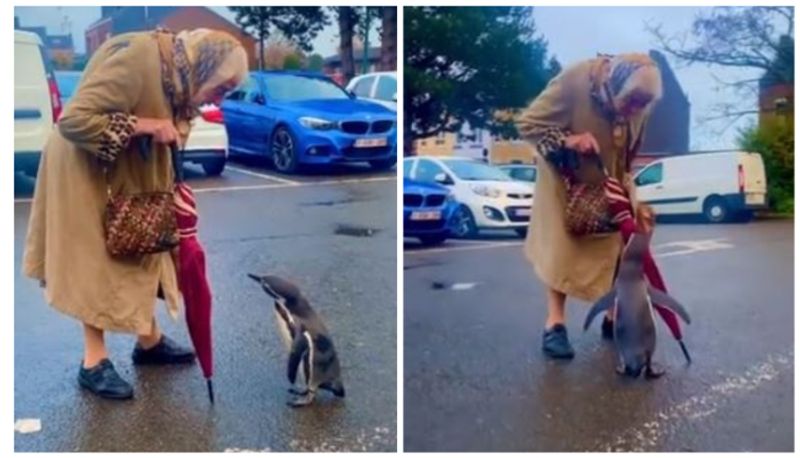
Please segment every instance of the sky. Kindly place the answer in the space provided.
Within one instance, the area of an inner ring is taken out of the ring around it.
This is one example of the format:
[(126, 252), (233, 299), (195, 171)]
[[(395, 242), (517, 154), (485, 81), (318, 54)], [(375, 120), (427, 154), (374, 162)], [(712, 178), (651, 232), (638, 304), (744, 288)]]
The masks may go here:
[[(711, 8), (679, 7), (534, 7), (533, 14), (536, 28), (548, 43), (548, 49), (559, 61), (563, 67), (594, 56), (598, 53), (647, 52), (651, 49), (657, 49), (657, 42), (645, 28), (647, 22), (663, 25), (663, 31), (669, 36), (688, 32), (697, 13)], [(727, 81), (759, 77), (761, 72), (751, 69), (735, 69), (695, 64), (687, 67), (668, 55), (666, 56), (691, 104), (690, 139), (690, 150), (701, 150), (736, 148), (738, 130), (757, 121), (755, 116), (746, 117), (724, 130), (731, 120), (700, 123), (699, 119), (714, 115), (713, 106), (721, 100), (741, 98), (729, 89), (722, 89), (714, 77)], [(742, 106), (748, 109), (757, 105), (756, 97), (741, 100)]]
[[(49, 34), (66, 34), (68, 28), (73, 36), (73, 42), (77, 52), (81, 53), (85, 52), (85, 37), (84, 33), (90, 24), (100, 18), (100, 6), (96, 7), (15, 7), (15, 16), (19, 17), (22, 26), (45, 26)], [(336, 54), (338, 47), (338, 27), (334, 23), (321, 31), (312, 44), (315, 52), (327, 57)], [(219, 14), (233, 22), (234, 14), (224, 6), (211, 6), (210, 8)], [(380, 42), (379, 36), (377, 31), (378, 21), (374, 21), (370, 36), (371, 46), (379, 46)], [(66, 16), (71, 26), (65, 26), (64, 20)]]
[[(645, 52), (656, 47), (655, 39), (645, 30), (645, 22), (661, 23), (667, 35), (682, 33), (689, 29), (696, 14), (706, 8), (682, 7), (535, 7), (533, 13), (537, 29), (549, 43), (549, 49), (564, 66), (595, 55), (599, 52), (608, 53), (635, 51)], [(743, 119), (724, 130), (729, 121), (721, 121), (700, 123), (700, 119), (714, 114), (712, 107), (717, 101), (739, 97), (728, 89), (722, 89), (715, 79), (732, 80), (756, 77), (760, 74), (752, 69), (733, 69), (700, 65), (687, 66), (667, 57), (691, 103), (690, 148), (696, 150), (735, 148), (739, 129), (755, 122), (754, 116)], [(77, 52), (83, 52), (85, 47), (84, 30), (101, 15), (99, 7), (15, 7), (15, 15), (19, 16), (23, 25), (45, 25), (51, 34), (64, 34), (63, 19), (68, 15)], [(330, 25), (318, 35), (313, 44), (314, 51), (326, 57), (336, 53), (338, 42), (336, 25)], [(234, 15), (224, 7), (210, 7), (232, 21)], [(740, 101), (745, 106), (755, 106), (757, 101), (753, 98)], [(371, 35), (378, 45), (378, 31), (373, 31)]]

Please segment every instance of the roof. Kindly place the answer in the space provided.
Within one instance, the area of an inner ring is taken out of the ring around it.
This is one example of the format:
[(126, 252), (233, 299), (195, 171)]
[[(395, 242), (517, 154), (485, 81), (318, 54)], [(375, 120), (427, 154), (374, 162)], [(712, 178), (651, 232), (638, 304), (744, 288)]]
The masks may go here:
[(17, 29), (15, 32), (15, 42), (26, 43), (41, 45), (41, 40), (37, 34), (30, 32), (22, 30)]
[[(370, 47), (368, 53), (368, 60), (375, 60), (380, 59), (381, 55), (381, 47)], [(324, 60), (324, 65), (337, 65), (341, 63), (341, 56), (338, 54), (327, 57)], [(363, 50), (354, 50), (354, 59), (357, 65), (359, 61), (363, 58)]]
[(36, 34), (43, 41), (41, 42), (45, 42), (47, 37), (46, 28), (44, 27), (27, 27), (21, 26), (16, 30), (20, 30)]

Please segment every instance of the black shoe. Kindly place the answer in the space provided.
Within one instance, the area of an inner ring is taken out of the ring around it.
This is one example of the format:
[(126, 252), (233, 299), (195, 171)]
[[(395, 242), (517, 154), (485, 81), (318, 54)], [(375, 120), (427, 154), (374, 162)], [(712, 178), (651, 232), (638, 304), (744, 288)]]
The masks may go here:
[(601, 328), (602, 334), (602, 339), (613, 340), (614, 336), (614, 322), (606, 316), (603, 320)]
[(113, 365), (108, 359), (103, 359), (95, 366), (88, 369), (84, 368), (82, 363), (78, 376), (79, 385), (98, 396), (103, 398), (120, 400), (133, 398), (133, 389), (131, 385), (120, 377)]
[(549, 357), (557, 359), (572, 359), (575, 354), (573, 349), (568, 339), (566, 327), (561, 324), (557, 324), (550, 329), (545, 331), (543, 335), (543, 352)]
[(145, 350), (138, 342), (132, 354), (133, 363), (137, 365), (157, 365), (184, 364), (193, 362), (195, 357), (194, 352), (190, 349), (182, 347), (165, 335), (162, 335), (161, 340), (152, 348)]

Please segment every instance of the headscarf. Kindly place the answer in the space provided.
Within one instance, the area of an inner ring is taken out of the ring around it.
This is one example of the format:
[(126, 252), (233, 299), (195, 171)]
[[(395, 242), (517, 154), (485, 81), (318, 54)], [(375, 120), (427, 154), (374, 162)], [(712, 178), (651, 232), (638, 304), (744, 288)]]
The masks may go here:
[(162, 84), (166, 95), (172, 106), (174, 115), (179, 119), (190, 120), (198, 114), (198, 108), (192, 102), (193, 96), (206, 87), (219, 85), (235, 77), (242, 83), (248, 70), (246, 53), (240, 42), (226, 32), (207, 29), (198, 29), (175, 34), (164, 29), (159, 29), (154, 32), (158, 40), (162, 69)]
[(648, 55), (640, 53), (627, 53), (614, 56), (608, 55), (598, 55), (590, 72), (592, 87), (592, 96), (606, 116), (612, 120), (618, 118), (614, 102), (622, 100), (635, 91), (648, 94), (653, 98), (644, 111), (647, 112), (662, 95), (662, 88), (660, 72), (657, 65)]

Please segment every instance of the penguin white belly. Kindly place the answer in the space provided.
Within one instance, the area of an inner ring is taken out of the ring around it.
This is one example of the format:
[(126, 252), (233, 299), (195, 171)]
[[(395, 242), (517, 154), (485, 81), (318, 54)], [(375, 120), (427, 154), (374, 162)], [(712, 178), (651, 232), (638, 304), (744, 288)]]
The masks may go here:
[(290, 332), (287, 325), (279, 313), (274, 309), (275, 323), (282, 341), (283, 342), (287, 352), (291, 351), (292, 344), (292, 340)]

